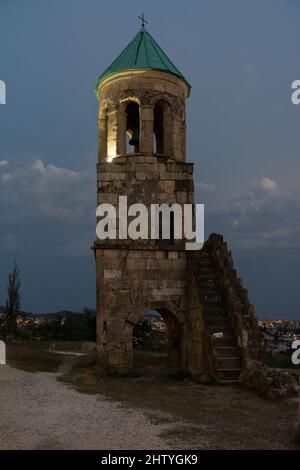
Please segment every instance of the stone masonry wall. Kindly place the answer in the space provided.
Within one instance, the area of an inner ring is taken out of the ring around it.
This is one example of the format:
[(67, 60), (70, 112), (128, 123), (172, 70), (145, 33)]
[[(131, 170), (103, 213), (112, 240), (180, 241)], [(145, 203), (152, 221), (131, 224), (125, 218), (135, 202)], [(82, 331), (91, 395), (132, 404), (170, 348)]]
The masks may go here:
[(208, 368), (206, 355), (207, 349), (207, 344), (205, 330), (203, 311), (203, 304), (199, 294), (199, 290), (195, 276), (191, 270), (187, 270), (188, 288), (188, 321), (187, 325), (188, 333), (188, 344), (187, 348), (188, 352), (188, 371), (195, 377), (201, 374), (207, 373)]
[(186, 345), (184, 339), (186, 335), (187, 310), (186, 299), (186, 257), (184, 251), (170, 251), (116, 248), (108, 249), (96, 248), (97, 288), (97, 339), (99, 360), (111, 370), (122, 372), (130, 370), (132, 363), (132, 331), (135, 324), (150, 310), (154, 309), (159, 311), (169, 326), (171, 356), (181, 358), (183, 369), (187, 358)]
[[(177, 162), (166, 158), (153, 156), (149, 157), (133, 155), (124, 157), (120, 157), (111, 162), (106, 162), (98, 164), (97, 169), (97, 205), (104, 203), (109, 203), (118, 206), (119, 196), (123, 195), (128, 197), (128, 205), (136, 203), (142, 203), (149, 207), (149, 218), (150, 216), (150, 205), (166, 203), (170, 205), (174, 203), (178, 203), (182, 206), (187, 203), (193, 203), (194, 198), (193, 173), (193, 165), (188, 163)], [(133, 246), (141, 245), (149, 247), (157, 245), (154, 240), (122, 240), (122, 245)], [(182, 240), (174, 240), (175, 247), (183, 246)], [(105, 240), (106, 245), (114, 245), (115, 241)], [(150, 230), (150, 217), (149, 219), (149, 232)]]
[[(174, 360), (180, 358), (182, 368), (187, 369), (187, 260), (183, 240), (174, 240), (173, 245), (164, 243), (163, 247), (155, 240), (118, 240), (97, 240), (94, 246), (96, 261), (97, 291), (97, 343), (99, 360), (109, 369), (120, 372), (129, 370), (132, 366), (132, 329), (145, 313), (152, 309), (159, 311), (168, 325), (170, 355)], [(138, 155), (132, 155), (124, 157), (120, 157), (111, 162), (98, 163), (97, 178), (98, 192), (97, 203), (112, 203), (117, 209), (119, 196), (124, 195), (128, 196), (128, 205), (135, 203), (144, 203), (149, 209), (152, 203), (183, 204), (193, 202), (193, 192), (192, 165), (153, 155), (149, 157)]]

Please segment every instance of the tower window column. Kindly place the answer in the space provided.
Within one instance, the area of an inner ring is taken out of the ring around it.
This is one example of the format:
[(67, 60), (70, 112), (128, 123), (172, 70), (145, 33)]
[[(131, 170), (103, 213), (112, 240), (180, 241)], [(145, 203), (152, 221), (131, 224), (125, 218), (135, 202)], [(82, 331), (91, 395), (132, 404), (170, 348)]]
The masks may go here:
[(115, 110), (114, 111), (108, 112), (107, 131), (107, 159), (110, 160), (117, 156), (117, 140), (118, 118), (118, 112), (119, 111)]
[(98, 158), (99, 162), (105, 161), (107, 157), (107, 137), (108, 119), (106, 111), (104, 111), (99, 119), (98, 126), (98, 140), (99, 144), (98, 149)]
[(118, 155), (124, 155), (129, 152), (127, 152), (126, 142), (127, 122), (127, 115), (125, 111), (121, 106), (118, 112), (118, 125), (117, 146), (117, 151)]

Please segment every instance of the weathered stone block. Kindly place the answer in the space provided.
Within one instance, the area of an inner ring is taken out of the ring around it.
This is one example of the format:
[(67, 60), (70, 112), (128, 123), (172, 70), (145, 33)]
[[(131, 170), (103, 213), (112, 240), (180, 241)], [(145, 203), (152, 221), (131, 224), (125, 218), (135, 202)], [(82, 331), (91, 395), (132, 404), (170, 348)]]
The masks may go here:
[(105, 269), (104, 272), (104, 278), (107, 279), (117, 279), (122, 277), (122, 272), (121, 270), (111, 269)]

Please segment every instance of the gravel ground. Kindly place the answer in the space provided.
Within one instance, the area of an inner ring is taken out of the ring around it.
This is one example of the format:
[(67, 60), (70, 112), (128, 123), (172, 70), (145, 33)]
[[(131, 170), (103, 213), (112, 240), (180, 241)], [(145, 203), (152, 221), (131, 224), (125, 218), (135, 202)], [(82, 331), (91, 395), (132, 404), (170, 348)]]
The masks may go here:
[[(63, 364), (57, 373), (43, 372), (32, 373), (6, 366), (0, 366), (0, 449), (81, 449), (110, 450), (143, 449), (299, 449), (300, 433), (295, 432), (296, 406), (288, 407), (282, 403), (271, 403), (261, 399), (239, 387), (206, 387), (178, 382), (138, 380), (112, 379), (94, 376), (95, 372), (90, 368), (79, 369), (69, 376), (71, 364)], [(78, 392), (71, 382), (67, 384), (56, 379), (65, 376), (76, 380), (83, 374), (84, 393)]]
[(52, 373), (29, 373), (6, 366), (0, 366), (0, 400), (1, 404), (0, 425), (0, 450), (19, 449), (92, 449), (100, 450), (107, 449), (168, 449), (167, 443), (158, 436), (167, 429), (167, 425), (153, 424), (142, 411), (135, 409), (124, 409), (119, 403), (108, 401), (104, 396), (82, 394), (57, 381), (57, 375)]

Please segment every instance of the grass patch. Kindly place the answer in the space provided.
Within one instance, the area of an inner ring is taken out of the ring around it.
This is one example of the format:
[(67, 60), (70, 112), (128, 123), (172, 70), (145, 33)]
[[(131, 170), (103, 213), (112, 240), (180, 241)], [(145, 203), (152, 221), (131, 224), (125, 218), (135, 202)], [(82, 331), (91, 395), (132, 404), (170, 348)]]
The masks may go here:
[(61, 363), (58, 361), (52, 361), (46, 360), (44, 361), (42, 360), (35, 359), (30, 361), (29, 360), (23, 361), (8, 361), (8, 364), (15, 368), (28, 372), (34, 373), (39, 372), (50, 372), (54, 373), (58, 372)]
[(58, 358), (52, 357), (48, 351), (44, 348), (39, 349), (26, 346), (22, 343), (17, 344), (7, 344), (7, 360), (8, 364), (15, 368), (17, 368), (29, 372), (57, 372), (61, 362)]
[(164, 348), (159, 349), (161, 350), (141, 349), (135, 349), (134, 352), (135, 356), (139, 356), (141, 358), (146, 357), (144, 358), (150, 357), (148, 358), (155, 357), (164, 358), (168, 358), (168, 351)]
[(55, 357), (51, 357), (45, 346), (41, 342), (41, 348), (31, 347), (32, 346), (22, 342), (18, 344), (7, 344), (7, 360), (8, 364), (15, 368), (34, 373), (35, 372), (57, 372), (60, 365), (61, 361)]
[[(48, 350), (48, 343), (40, 342), (22, 342), (14, 344), (7, 344), (7, 360), (8, 364), (15, 368), (30, 372), (58, 372), (60, 368), (70, 370), (74, 365), (79, 364), (83, 366), (94, 364), (96, 360), (96, 352), (89, 352), (79, 356), (64, 354), (56, 354)], [(74, 342), (68, 351), (67, 347), (68, 342), (64, 342), (64, 349), (59, 350), (68, 352), (67, 351), (75, 352), (72, 346), (75, 347)], [(36, 347), (40, 344), (40, 348)], [(78, 347), (78, 342), (76, 348)]]

